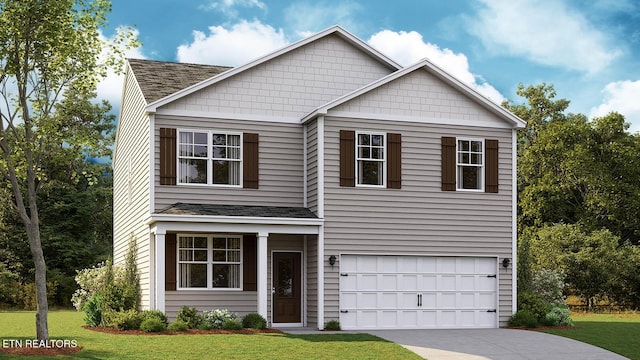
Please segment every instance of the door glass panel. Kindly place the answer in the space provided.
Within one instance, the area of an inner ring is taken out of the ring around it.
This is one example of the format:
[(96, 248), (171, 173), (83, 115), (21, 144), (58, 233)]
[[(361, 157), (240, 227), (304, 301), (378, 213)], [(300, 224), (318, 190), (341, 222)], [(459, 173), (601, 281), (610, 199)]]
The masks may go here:
[(283, 297), (293, 297), (293, 271), (291, 262), (286, 260), (280, 260), (278, 264), (278, 284), (277, 292), (278, 296)]

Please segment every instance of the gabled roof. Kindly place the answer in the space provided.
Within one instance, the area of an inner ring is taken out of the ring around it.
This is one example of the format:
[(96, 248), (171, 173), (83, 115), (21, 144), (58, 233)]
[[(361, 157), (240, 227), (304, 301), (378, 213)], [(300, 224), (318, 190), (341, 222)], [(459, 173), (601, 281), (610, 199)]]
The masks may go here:
[(386, 76), (367, 85), (329, 102), (317, 108), (302, 119), (302, 123), (310, 120), (320, 115), (326, 115), (328, 111), (351, 100), (389, 83), (414, 71), (421, 69), (425, 70), (459, 91), (502, 119), (508, 122), (515, 128), (522, 128), (527, 125), (524, 121), (506, 109), (495, 103), (472, 88), (459, 80), (427, 59), (424, 59), (414, 64)]
[(286, 53), (330, 35), (337, 35), (384, 64), (391, 69), (397, 70), (402, 67), (390, 58), (375, 49), (357, 37), (338, 25), (335, 25), (330, 28), (298, 41), (262, 57), (248, 63), (207, 79), (183, 88), (173, 92), (160, 99), (156, 99), (147, 106), (147, 111), (151, 112), (155, 112), (158, 107), (174, 101), (230, 77), (259, 65)]
[(147, 104), (151, 103), (174, 93), (231, 69), (231, 67), (167, 62), (149, 60), (133, 59), (127, 59), (130, 67), (139, 85)]

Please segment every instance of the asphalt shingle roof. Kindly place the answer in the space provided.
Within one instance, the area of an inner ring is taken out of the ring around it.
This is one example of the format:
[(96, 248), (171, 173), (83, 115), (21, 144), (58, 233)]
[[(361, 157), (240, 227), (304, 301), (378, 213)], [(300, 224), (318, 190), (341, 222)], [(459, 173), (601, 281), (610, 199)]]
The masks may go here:
[(231, 67), (170, 62), (166, 62), (150, 60), (132, 59), (127, 59), (141, 89), (147, 103), (151, 103), (169, 95), (231, 69)]
[(183, 215), (198, 215), (221, 216), (267, 217), (296, 218), (302, 218), (317, 219), (317, 216), (307, 208), (301, 207), (254, 206), (234, 205), (199, 204), (176, 203), (163, 210), (158, 211), (157, 214)]

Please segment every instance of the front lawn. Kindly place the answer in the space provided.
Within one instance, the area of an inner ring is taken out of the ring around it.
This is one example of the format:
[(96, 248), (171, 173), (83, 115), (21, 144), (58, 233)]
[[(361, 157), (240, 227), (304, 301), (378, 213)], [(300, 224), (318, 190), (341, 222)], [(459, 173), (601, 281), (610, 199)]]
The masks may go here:
[[(419, 359), (420, 357), (398, 345), (368, 334), (334, 334), (300, 335), (276, 334), (242, 335), (115, 335), (83, 329), (83, 313), (71, 311), (56, 311), (49, 314), (49, 331), (51, 340), (76, 340), (83, 350), (71, 356), (58, 356), (54, 359), (173, 359), (196, 358), (243, 359)], [(0, 346), (8, 340), (22, 340), (33, 339), (35, 335), (35, 312), (0, 312)], [(0, 358), (19, 358), (1, 353)], [(30, 359), (42, 359), (46, 357), (30, 357)]]
[(640, 360), (640, 343), (639, 339), (640, 331), (640, 313), (610, 314), (598, 314), (572, 313), (572, 317), (576, 325), (576, 329), (561, 330), (544, 330), (545, 332), (574, 339), (606, 349), (634, 360)]

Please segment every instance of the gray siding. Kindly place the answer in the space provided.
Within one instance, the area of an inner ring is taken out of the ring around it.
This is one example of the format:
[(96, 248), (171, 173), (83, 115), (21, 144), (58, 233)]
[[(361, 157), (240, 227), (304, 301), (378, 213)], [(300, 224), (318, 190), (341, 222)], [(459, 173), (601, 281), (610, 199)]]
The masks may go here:
[(317, 328), (317, 298), (318, 293), (317, 288), (317, 282), (318, 278), (317, 273), (317, 236), (307, 236), (307, 243), (306, 265), (307, 275), (306, 281), (307, 291), (307, 327)]
[[(298, 124), (293, 124), (247, 121), (234, 121), (228, 120), (164, 116), (158, 115), (155, 122), (155, 207), (156, 211), (161, 210), (177, 202), (211, 204), (264, 205), (279, 206), (303, 206), (303, 143), (302, 126)], [(159, 179), (159, 131), (162, 127), (259, 133), (259, 189), (250, 189), (227, 187), (201, 186), (186, 185), (166, 186), (160, 185)]]
[(128, 248), (128, 243), (131, 236), (136, 238), (138, 246), (138, 269), (141, 275), (142, 305), (145, 309), (149, 306), (150, 252), (150, 240), (148, 228), (144, 221), (148, 218), (150, 206), (149, 173), (149, 118), (145, 115), (144, 108), (146, 104), (132, 73), (128, 71), (126, 75), (123, 98), (118, 126), (113, 166), (114, 170), (113, 189), (114, 215), (114, 245), (113, 256), (115, 264), (122, 264)]
[[(325, 121), (325, 253), (456, 255), (490, 255), (502, 257), (511, 257), (512, 182), (511, 130), (385, 121), (339, 119), (327, 117)], [(402, 189), (339, 187), (339, 129), (383, 131), (402, 134)], [(499, 194), (467, 192), (441, 192), (440, 161), (440, 136), (458, 136), (499, 139)], [(325, 267), (325, 289), (326, 320), (338, 319), (338, 295), (339, 283), (338, 272)], [(501, 308), (500, 317), (504, 323), (510, 314), (511, 289), (510, 274), (501, 274), (500, 293), (500, 303), (506, 305)]]
[(307, 207), (312, 211), (317, 214), (318, 208), (318, 170), (317, 166), (318, 162), (318, 157), (317, 122), (314, 120), (307, 125), (307, 195), (306, 193), (307, 201)]
[(166, 105), (161, 109), (201, 112), (248, 114), (278, 117), (302, 117), (317, 107), (386, 75), (393, 71), (336, 35), (332, 35), (315, 41), (199, 91)]
[(167, 291), (165, 297), (165, 312), (171, 321), (175, 320), (178, 311), (182, 306), (194, 307), (201, 311), (207, 311), (215, 309), (226, 309), (237, 314), (241, 317), (249, 313), (253, 313), (257, 312), (257, 292), (253, 291), (225, 290), (180, 290), (178, 291)]

